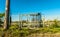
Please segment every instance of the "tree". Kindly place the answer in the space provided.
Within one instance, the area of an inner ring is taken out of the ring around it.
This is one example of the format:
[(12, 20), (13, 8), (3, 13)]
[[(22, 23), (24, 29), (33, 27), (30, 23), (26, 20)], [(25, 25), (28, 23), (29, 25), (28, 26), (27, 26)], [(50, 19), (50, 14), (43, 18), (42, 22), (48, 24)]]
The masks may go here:
[(4, 17), (5, 13), (0, 13), (0, 18)]
[(9, 29), (9, 20), (10, 16), (9, 18), (10, 10), (10, 0), (6, 0), (6, 10), (5, 14), (4, 25), (4, 29)]
[(0, 13), (0, 22), (0, 26), (3, 26), (1, 24), (3, 24), (2, 18), (3, 18), (5, 14), (4, 13)]
[(58, 20), (56, 19), (55, 18), (53, 27), (59, 27), (58, 24)]

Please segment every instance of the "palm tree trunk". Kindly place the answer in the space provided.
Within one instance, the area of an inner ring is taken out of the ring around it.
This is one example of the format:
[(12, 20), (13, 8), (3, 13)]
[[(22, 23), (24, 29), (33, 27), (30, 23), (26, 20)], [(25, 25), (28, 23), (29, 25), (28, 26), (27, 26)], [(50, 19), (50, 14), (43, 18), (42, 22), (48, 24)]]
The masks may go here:
[(8, 29), (9, 27), (9, 17), (10, 5), (10, 0), (6, 0), (6, 9), (5, 16), (4, 25), (4, 29)]

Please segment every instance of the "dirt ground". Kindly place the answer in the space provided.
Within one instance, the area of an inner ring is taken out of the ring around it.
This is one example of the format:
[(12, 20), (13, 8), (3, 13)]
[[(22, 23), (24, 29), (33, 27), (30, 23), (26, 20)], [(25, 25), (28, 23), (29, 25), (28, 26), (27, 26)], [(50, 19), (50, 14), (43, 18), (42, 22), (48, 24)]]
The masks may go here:
[(32, 34), (26, 37), (60, 37), (60, 33), (50, 34), (52, 33), (42, 33), (44, 34), (40, 33), (35, 33), (37, 34)]

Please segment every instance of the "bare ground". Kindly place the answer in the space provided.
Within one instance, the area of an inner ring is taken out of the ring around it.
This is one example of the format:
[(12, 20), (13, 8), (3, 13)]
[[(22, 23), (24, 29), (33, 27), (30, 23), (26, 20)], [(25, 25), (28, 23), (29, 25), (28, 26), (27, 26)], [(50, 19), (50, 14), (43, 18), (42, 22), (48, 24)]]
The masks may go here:
[(37, 34), (32, 34), (26, 37), (60, 37), (60, 33), (54, 33), (56, 34), (48, 33), (35, 33)]

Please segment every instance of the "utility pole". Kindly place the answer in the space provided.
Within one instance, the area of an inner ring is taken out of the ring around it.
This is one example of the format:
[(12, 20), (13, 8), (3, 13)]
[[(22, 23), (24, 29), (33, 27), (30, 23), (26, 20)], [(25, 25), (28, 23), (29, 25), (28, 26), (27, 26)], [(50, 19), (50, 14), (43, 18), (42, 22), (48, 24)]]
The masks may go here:
[(9, 19), (10, 7), (10, 0), (6, 0), (6, 7), (5, 11), (6, 9), (5, 14), (4, 25), (4, 29), (8, 29), (9, 27)]

